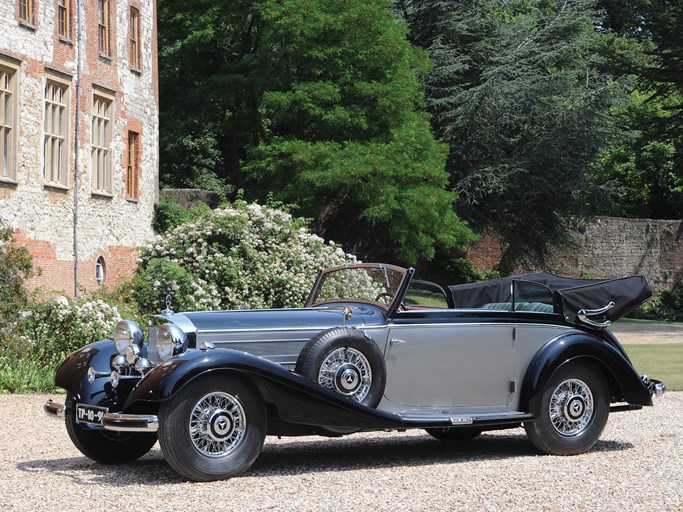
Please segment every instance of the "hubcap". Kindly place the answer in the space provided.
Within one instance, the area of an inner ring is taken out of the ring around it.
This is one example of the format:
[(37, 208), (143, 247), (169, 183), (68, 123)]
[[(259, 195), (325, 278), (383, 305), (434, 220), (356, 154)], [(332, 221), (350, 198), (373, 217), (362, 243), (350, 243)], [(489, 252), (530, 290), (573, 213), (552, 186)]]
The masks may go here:
[(190, 437), (195, 448), (202, 454), (208, 457), (219, 457), (227, 455), (237, 448), (243, 442), (246, 429), (246, 415), (242, 405), (237, 397), (225, 392), (212, 392), (201, 398), (195, 405), (192, 411), (189, 424)]
[(589, 425), (593, 417), (593, 397), (590, 388), (582, 381), (578, 379), (569, 379), (559, 384), (553, 393), (550, 401), (549, 410), (550, 418), (553, 426), (558, 433), (567, 437), (572, 437), (581, 434)]
[(372, 381), (372, 372), (367, 358), (358, 350), (349, 347), (345, 347), (333, 351), (327, 355), (321, 364), (318, 381), (320, 385), (356, 400), (361, 403), (369, 392)]

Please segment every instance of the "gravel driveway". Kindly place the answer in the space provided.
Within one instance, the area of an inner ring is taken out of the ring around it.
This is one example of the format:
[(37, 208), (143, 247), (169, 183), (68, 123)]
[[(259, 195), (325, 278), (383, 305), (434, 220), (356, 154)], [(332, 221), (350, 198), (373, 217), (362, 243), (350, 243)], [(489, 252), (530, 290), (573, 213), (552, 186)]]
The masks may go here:
[(0, 501), (3, 509), (20, 511), (47, 510), (71, 511), (226, 510), (348, 511), (352, 510), (393, 511), (431, 510), (630, 511), (683, 511), (683, 393), (666, 393), (653, 407), (634, 412), (612, 414), (602, 438), (589, 454), (565, 457), (539, 455), (526, 439), (522, 429), (483, 434), (474, 441), (458, 445), (436, 441), (423, 432), (359, 434), (339, 439), (308, 438), (267, 438), (263, 453), (246, 476), (222, 482), (190, 483), (180, 480), (164, 461), (158, 446), (136, 463), (114, 466), (99, 465), (82, 456), (69, 441), (63, 423), (41, 413), (47, 395), (0, 395)]

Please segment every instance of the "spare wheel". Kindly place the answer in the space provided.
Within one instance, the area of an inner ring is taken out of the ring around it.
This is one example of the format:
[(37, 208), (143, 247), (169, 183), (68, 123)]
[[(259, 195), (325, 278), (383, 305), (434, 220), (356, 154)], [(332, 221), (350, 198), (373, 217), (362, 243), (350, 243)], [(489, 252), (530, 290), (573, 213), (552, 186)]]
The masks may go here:
[(300, 374), (309, 378), (324, 387), (370, 407), (376, 407), (382, 399), (386, 382), (386, 368), (383, 355), (376, 343), (356, 328), (340, 327), (324, 331), (313, 338), (305, 345), (298, 357), (295, 370)]

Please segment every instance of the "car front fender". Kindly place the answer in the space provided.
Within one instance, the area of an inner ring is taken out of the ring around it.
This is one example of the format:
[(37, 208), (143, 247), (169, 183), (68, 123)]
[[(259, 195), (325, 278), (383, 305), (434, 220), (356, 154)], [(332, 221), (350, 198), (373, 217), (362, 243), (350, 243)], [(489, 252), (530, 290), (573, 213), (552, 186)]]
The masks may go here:
[(370, 408), (327, 389), (310, 380), (266, 359), (233, 349), (216, 348), (207, 351), (191, 349), (182, 355), (167, 361), (152, 370), (139, 382), (126, 401), (124, 410), (145, 411), (145, 403), (159, 403), (171, 399), (182, 388), (193, 380), (209, 374), (229, 374), (243, 379), (256, 388), (267, 404), (271, 404), (280, 420), (292, 423), (314, 425), (345, 426), (376, 429), (385, 428), (403, 428), (402, 418), (394, 414)]
[[(97, 397), (103, 394), (105, 385), (109, 382), (108, 378), (111, 372), (111, 360), (118, 354), (112, 340), (103, 340), (85, 346), (72, 353), (61, 363), (55, 374), (55, 385), (63, 388), (73, 395), (78, 401), (93, 404), (97, 402)], [(88, 371), (92, 367), (98, 376), (92, 383), (88, 379)]]
[(528, 368), (523, 382), (520, 400), (520, 406), (537, 416), (540, 400), (545, 388), (545, 384), (555, 371), (568, 362), (583, 359), (594, 365), (603, 372), (613, 394), (613, 401), (624, 401), (630, 404), (651, 406), (652, 402), (650, 394), (630, 362), (620, 351), (610, 344), (596, 337), (583, 333), (569, 333), (552, 339), (536, 354)]

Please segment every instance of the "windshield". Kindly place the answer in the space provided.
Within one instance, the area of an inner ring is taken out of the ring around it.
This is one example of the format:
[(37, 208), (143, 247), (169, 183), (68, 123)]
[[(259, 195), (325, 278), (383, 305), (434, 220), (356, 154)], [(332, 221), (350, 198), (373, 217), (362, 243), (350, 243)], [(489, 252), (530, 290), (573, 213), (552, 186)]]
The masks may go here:
[(354, 301), (372, 302), (387, 306), (392, 302), (406, 273), (402, 268), (388, 265), (370, 264), (359, 264), (354, 266), (337, 267), (324, 271), (320, 277), (307, 303), (309, 307), (324, 303)]

